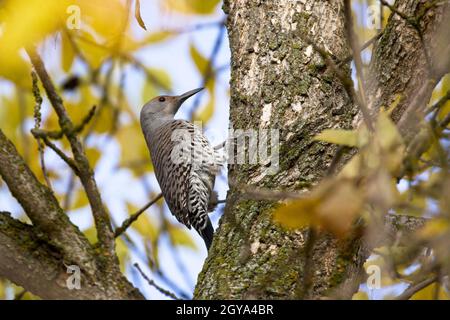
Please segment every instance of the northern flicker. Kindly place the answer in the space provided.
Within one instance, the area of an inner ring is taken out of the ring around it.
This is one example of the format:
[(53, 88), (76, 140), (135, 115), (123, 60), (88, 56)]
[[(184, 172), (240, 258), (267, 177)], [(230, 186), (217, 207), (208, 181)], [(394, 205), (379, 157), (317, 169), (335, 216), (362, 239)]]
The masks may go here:
[(201, 130), (192, 123), (184, 120), (175, 120), (174, 116), (185, 100), (203, 89), (199, 88), (185, 93), (179, 96), (160, 96), (156, 97), (144, 105), (140, 114), (141, 127), (149, 150), (157, 179), (166, 202), (173, 215), (182, 223), (189, 228), (194, 227), (204, 240), (207, 248), (211, 245), (214, 230), (207, 213), (214, 209), (213, 204), (217, 202), (217, 194), (213, 189), (216, 175), (220, 169), (221, 163), (220, 156), (215, 149), (211, 146)]

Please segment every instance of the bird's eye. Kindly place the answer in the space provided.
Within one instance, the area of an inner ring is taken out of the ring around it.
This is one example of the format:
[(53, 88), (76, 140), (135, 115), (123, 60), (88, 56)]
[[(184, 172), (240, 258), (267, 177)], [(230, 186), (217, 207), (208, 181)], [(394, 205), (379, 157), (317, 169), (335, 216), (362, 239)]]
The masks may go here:
[(165, 97), (160, 97), (159, 100), (160, 102), (164, 102), (165, 101)]

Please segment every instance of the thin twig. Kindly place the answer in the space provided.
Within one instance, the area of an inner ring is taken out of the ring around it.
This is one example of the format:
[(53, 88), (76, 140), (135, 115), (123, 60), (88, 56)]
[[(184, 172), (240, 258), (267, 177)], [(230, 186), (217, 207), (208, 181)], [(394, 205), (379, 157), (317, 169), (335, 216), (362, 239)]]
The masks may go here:
[[(45, 137), (40, 137), (44, 143), (56, 153), (63, 161), (67, 163), (72, 170), (77, 174), (79, 174), (79, 169), (76, 162), (65, 154), (62, 150), (61, 150), (46, 137), (44, 136)], [(33, 136), (34, 134), (34, 130), (32, 130)], [(36, 139), (37, 138), (39, 136), (35, 135)]]
[[(87, 115), (83, 117), (82, 121), (77, 125), (73, 128), (73, 133), (78, 134), (82, 132), (85, 127), (91, 120), (95, 114), (96, 108), (95, 104), (89, 111)], [(49, 138), (57, 140), (62, 138), (65, 134), (63, 130), (59, 130), (51, 131), (40, 129), (35, 128), (35, 135), (41, 136), (39, 137), (45, 136)]]
[[(158, 267), (154, 261), (151, 262), (153, 263), (151, 266), (152, 271), (157, 274), (159, 279), (163, 282), (168, 286), (169, 286), (171, 291), (172, 291), (179, 297), (186, 300), (190, 300), (192, 299), (189, 294), (188, 294), (181, 289), (178, 284), (173, 281), (166, 276), (162, 270)], [(133, 240), (125, 235), (124, 236), (124, 241), (130, 246), (133, 251), (137, 256), (144, 264), (148, 264), (148, 263), (151, 258), (147, 254), (143, 253)], [(156, 269), (153, 271), (153, 265)]]
[(337, 149), (335, 154), (327, 170), (327, 176), (331, 176), (335, 173), (338, 166), (341, 162), (342, 157), (346, 154), (351, 150), (351, 148), (347, 146), (340, 145)]
[(150, 286), (152, 286), (158, 290), (158, 291), (166, 296), (171, 298), (175, 300), (182, 300), (179, 298), (173, 293), (161, 287), (155, 283), (152, 279), (148, 278), (146, 274), (142, 271), (138, 263), (134, 263), (134, 267), (138, 270), (141, 275), (147, 282)]
[[(358, 51), (360, 52), (366, 49), (376, 41), (383, 35), (383, 31), (382, 31), (378, 33), (373, 37), (366, 42), (360, 47)], [(348, 55), (348, 56), (337, 63), (337, 66), (340, 67), (345, 64), (351, 62), (353, 59), (353, 54)]]
[(62, 99), (58, 94), (41, 58), (34, 47), (26, 50), (33, 66), (42, 83), (51, 104), (58, 116), (59, 124), (70, 144), (78, 169), (77, 175), (78, 175), (84, 188), (91, 207), (99, 239), (103, 252), (107, 258), (111, 262), (110, 267), (113, 268), (118, 264), (118, 260), (115, 251), (114, 235), (112, 229), (109, 216), (105, 208), (99, 191), (82, 144), (73, 130), (74, 126), (64, 106)]
[[(114, 67), (114, 62), (112, 62), (111, 65), (107, 71), (105, 77), (105, 81), (103, 85), (102, 91), (102, 96), (100, 100), (98, 108), (96, 108), (96, 112), (94, 113), (95, 117), (88, 128), (87, 131), (82, 140), (84, 145), (88, 139), (94, 131), (94, 129), (100, 116), (102, 111), (103, 111), (104, 107), (109, 100), (109, 88), (111, 81), (113, 71)], [(64, 207), (69, 209), (71, 202), (72, 194), (75, 189), (75, 176), (71, 175), (69, 179), (68, 189), (67, 189), (65, 198)]]
[[(34, 129), (38, 131), (42, 120), (41, 109), (42, 102), (43, 100), (40, 94), (38, 83), (37, 75), (33, 72), (31, 73), (32, 81), (32, 89), (35, 101), (34, 114), (35, 124)], [(52, 189), (51, 183), (47, 173), (45, 162), (44, 153), (44, 147), (40, 138), (36, 138), (38, 146), (38, 150), (40, 159), (40, 164), (45, 181), (48, 187)]]
[(401, 294), (396, 297), (395, 300), (407, 300), (409, 299), (415, 294), (438, 280), (438, 276), (436, 275), (429, 278), (428, 278), (410, 286)]
[(139, 218), (139, 216), (160, 199), (162, 198), (162, 194), (160, 193), (152, 200), (136, 212), (134, 213), (122, 223), (122, 225), (115, 230), (114, 235), (115, 238), (119, 237), (119, 236), (127, 230), (129, 226)]
[(372, 131), (374, 130), (372, 117), (370, 111), (367, 106), (367, 101), (365, 91), (365, 80), (363, 67), (362, 60), (360, 55), (358, 39), (353, 26), (353, 21), (351, 9), (351, 0), (344, 0), (344, 10), (346, 31), (348, 40), (349, 40), (353, 55), (353, 59), (355, 64), (357, 76), (359, 80), (359, 94), (358, 105), (362, 113), (364, 122), (369, 130)]
[(14, 300), (21, 300), (28, 291), (24, 289), (21, 290), (21, 291), (14, 296)]
[[(16, 93), (19, 107), (20, 127), (20, 133), (23, 151), (23, 156), (26, 163), (28, 164), (30, 159), (30, 145), (28, 142), (28, 138), (27, 133), (25, 128), (26, 108), (26, 103), (24, 95), (25, 94), (23, 88), (16, 86)], [(36, 88), (33, 88), (33, 93), (35, 89)]]
[(434, 111), (439, 111), (450, 99), (450, 90), (448, 90), (437, 102), (428, 108), (425, 112), (425, 114), (428, 114)]

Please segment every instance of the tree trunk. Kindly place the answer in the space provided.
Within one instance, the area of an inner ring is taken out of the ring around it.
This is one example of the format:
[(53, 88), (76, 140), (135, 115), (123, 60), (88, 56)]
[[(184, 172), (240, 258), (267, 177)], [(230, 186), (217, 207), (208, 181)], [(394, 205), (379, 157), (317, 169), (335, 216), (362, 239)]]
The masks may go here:
[[(229, 165), (230, 187), (227, 204), (207, 260), (199, 277), (195, 293), (196, 299), (287, 299), (332, 297), (351, 298), (358, 288), (363, 272), (362, 266), (371, 250), (357, 236), (339, 241), (326, 234), (314, 234), (306, 230), (289, 233), (272, 222), (272, 211), (277, 202), (239, 199), (243, 185), (282, 190), (308, 190), (325, 176), (329, 165), (336, 152), (336, 146), (313, 141), (312, 137), (327, 128), (351, 128), (360, 124), (360, 116), (340, 82), (327, 67), (321, 58), (308, 43), (312, 41), (327, 52), (334, 61), (344, 60), (350, 52), (345, 30), (344, 1), (305, 0), (292, 1), (226, 0), (224, 6), (225, 12), (229, 14), (227, 24), (232, 55), (230, 120), (234, 129), (276, 128), (280, 130), (280, 171), (270, 176), (265, 165)], [(392, 82), (402, 81), (401, 90), (408, 95), (418, 89), (419, 81), (406, 81), (416, 77), (426, 66), (421, 63), (416, 68), (400, 69), (383, 67), (403, 61), (413, 62), (422, 56), (418, 50), (408, 50), (410, 46), (421, 45), (417, 35), (411, 35), (411, 25), (391, 17), (384, 34), (376, 44), (371, 70), (374, 74), (370, 86), (368, 105), (375, 111), (383, 104), (375, 102), (383, 95), (383, 101), (393, 102), (397, 90), (392, 90)], [(420, 26), (428, 42), (438, 41), (428, 36), (442, 25), (442, 12), (449, 7), (444, 5), (429, 10)], [(417, 12), (426, 2), (417, 0), (399, 0), (399, 8), (408, 8), (408, 14)], [(407, 107), (397, 110), (396, 120), (400, 119)], [(402, 54), (401, 59), (391, 51), (394, 45)], [(424, 95), (429, 97), (433, 87), (424, 88)], [(345, 65), (343, 71), (349, 75), (349, 66)], [(308, 241), (310, 235), (315, 236), (315, 241)]]

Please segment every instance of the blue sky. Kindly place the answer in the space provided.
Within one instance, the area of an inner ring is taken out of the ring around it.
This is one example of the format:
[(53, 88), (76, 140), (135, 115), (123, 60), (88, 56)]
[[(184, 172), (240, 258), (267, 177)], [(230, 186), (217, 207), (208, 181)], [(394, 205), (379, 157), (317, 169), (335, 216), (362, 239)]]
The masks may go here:
[[(135, 55), (147, 66), (162, 69), (169, 73), (173, 84), (172, 91), (177, 94), (199, 87), (203, 81), (189, 54), (189, 47), (191, 43), (206, 57), (210, 56), (219, 30), (218, 26), (191, 32), (186, 32), (165, 42), (142, 49)], [(108, 204), (114, 223), (119, 224), (129, 216), (126, 201), (138, 207), (142, 206), (150, 200), (143, 187), (142, 181), (135, 178), (128, 169), (117, 169), (121, 154), (120, 144), (112, 140), (107, 140), (105, 136), (95, 136), (87, 142), (88, 146), (97, 146), (101, 151), (102, 155), (95, 169), (95, 176), (104, 201)], [(171, 252), (168, 239), (160, 240), (159, 259), (163, 272), (186, 293), (192, 294), (197, 276), (201, 269), (207, 253), (203, 241), (193, 229), (190, 234), (196, 243), (199, 250), (177, 248), (176, 250), (187, 274), (182, 274)], [(159, 0), (141, 1), (141, 14), (149, 32), (174, 29), (183, 30), (196, 25), (220, 21), (225, 17), (219, 4), (215, 13), (206, 17), (202, 16), (189, 16), (166, 11), (162, 13)], [(229, 68), (225, 68), (218, 74), (216, 82), (216, 99), (214, 115), (204, 128), (207, 136), (213, 144), (219, 143), (226, 138), (228, 125), (228, 108)], [(129, 101), (138, 116), (143, 103), (141, 91), (145, 81), (144, 74), (131, 68), (127, 75), (125, 87)], [(48, 39), (44, 45), (44, 60), (56, 83), (61, 83), (64, 75), (59, 65), (59, 48), (53, 39)], [(170, 289), (167, 283), (157, 275), (152, 273), (141, 258), (146, 253), (140, 237), (136, 232), (130, 231), (129, 235), (137, 242), (139, 248), (131, 253), (131, 263), (138, 262), (145, 273), (163, 287)], [(152, 287), (151, 288), (131, 266), (127, 271), (127, 277), (150, 299), (168, 299)], [(45, 157), (47, 165), (66, 175), (67, 179), (54, 184), (54, 189), (62, 191), (66, 189), (69, 169), (52, 151), (46, 150)], [(11, 211), (15, 217), (19, 217), (23, 212), (20, 206), (10, 194), (5, 185), (0, 188), (1, 210)], [(69, 212), (70, 219), (83, 230), (92, 226), (94, 220), (88, 207)], [(230, 57), (226, 33), (213, 67), (229, 65)], [(216, 181), (216, 188), (223, 199), (227, 193), (226, 174), (225, 169)], [(188, 119), (195, 98), (191, 98), (183, 106), (176, 117)], [(150, 184), (151, 192), (159, 192), (159, 187), (153, 174), (148, 172), (146, 179)], [(13, 86), (1, 80), (0, 94), (13, 94)], [(133, 19), (133, 33), (138, 38), (144, 37), (146, 34)], [(72, 71), (76, 73), (83, 73), (83, 63), (76, 63)], [(44, 116), (52, 111), (47, 102), (42, 107)], [(210, 217), (216, 227), (220, 213), (216, 212)], [(208, 101), (207, 93), (203, 93), (200, 103), (200, 107)], [(157, 217), (157, 210), (150, 208), (145, 214)], [(165, 205), (165, 214), (178, 224)], [(31, 129), (34, 123), (30, 119), (27, 123), (27, 129)], [(118, 73), (113, 76), (118, 80)]]
[[(206, 58), (210, 56), (219, 31), (218, 27), (183, 33), (172, 39), (140, 50), (136, 55), (146, 66), (162, 69), (169, 73), (173, 84), (172, 89), (176, 95), (200, 86), (203, 81), (189, 54), (189, 47), (192, 42)], [(141, 180), (136, 179), (128, 169), (117, 169), (121, 154), (120, 144), (112, 140), (108, 142), (105, 136), (97, 136), (87, 142), (89, 146), (96, 146), (101, 150), (102, 156), (95, 169), (96, 179), (102, 194), (103, 199), (107, 204), (115, 223), (120, 224), (129, 214), (126, 202), (132, 203), (137, 207), (141, 207), (150, 200), (144, 188)], [(177, 260), (173, 256), (168, 239), (162, 239), (159, 254), (161, 268), (168, 278), (188, 294), (192, 294), (198, 274), (201, 270), (206, 254), (206, 250), (203, 241), (193, 229), (190, 234), (196, 243), (199, 250), (183, 248), (175, 249), (185, 269), (180, 271)], [(187, 16), (170, 12), (161, 13), (160, 0), (141, 1), (141, 14), (149, 32), (164, 30), (179, 29), (183, 30), (196, 25), (220, 21), (225, 17), (219, 4), (214, 14), (206, 17), (198, 16)], [(229, 68), (225, 68), (217, 75), (215, 91), (216, 95), (214, 115), (204, 127), (205, 133), (213, 145), (220, 143), (226, 138), (229, 118)], [(127, 74), (125, 88), (129, 101), (138, 115), (143, 104), (141, 91), (145, 81), (143, 73), (132, 71)], [(131, 263), (138, 262), (147, 275), (163, 287), (170, 289), (166, 281), (152, 272), (141, 257), (146, 253), (140, 236), (131, 230), (128, 234), (138, 245), (138, 249), (131, 252)], [(150, 299), (168, 299), (151, 286), (131, 267), (127, 271), (128, 278)], [(1, 210), (11, 211), (17, 218), (23, 211), (3, 184), (0, 190)], [(55, 55), (59, 57), (59, 48), (49, 49), (54, 42), (50, 39), (46, 45), (44, 60), (52, 74), (62, 76), (58, 59), (51, 59)], [(89, 207), (70, 212), (71, 220), (84, 230), (93, 225), (92, 217)], [(226, 32), (214, 64), (215, 68), (229, 65), (230, 56)], [(69, 169), (52, 151), (46, 150), (46, 162), (64, 173), (68, 173)], [(216, 180), (216, 188), (219, 192), (219, 198), (224, 199), (227, 191), (226, 168)], [(195, 98), (191, 98), (183, 105), (176, 117), (188, 120)], [(376, 291), (367, 290), (370, 298), (380, 298), (390, 290), (399, 291), (397, 287)], [(153, 174), (148, 172), (146, 178), (153, 192), (159, 192), (159, 187)], [(133, 33), (142, 38), (146, 33), (133, 20)], [(223, 204), (210, 216), (216, 228)], [(354, 2), (355, 12), (360, 14), (358, 21), (364, 23), (363, 8)], [(11, 93), (12, 87), (1, 80), (0, 93)], [(67, 179), (55, 184), (56, 190), (66, 190)], [(151, 208), (145, 214), (157, 218), (158, 210)], [(363, 55), (365, 61), (370, 61), (370, 51), (366, 50)], [(83, 69), (82, 63), (77, 63), (73, 71), (77, 72)], [(207, 102), (207, 92), (202, 95), (200, 106)], [(165, 214), (177, 223), (168, 210), (165, 205)], [(51, 111), (47, 103), (44, 107), (44, 114)], [(30, 130), (33, 124), (30, 120), (27, 125)], [(59, 84), (62, 78), (55, 78)]]

